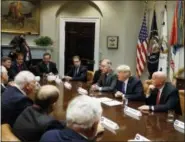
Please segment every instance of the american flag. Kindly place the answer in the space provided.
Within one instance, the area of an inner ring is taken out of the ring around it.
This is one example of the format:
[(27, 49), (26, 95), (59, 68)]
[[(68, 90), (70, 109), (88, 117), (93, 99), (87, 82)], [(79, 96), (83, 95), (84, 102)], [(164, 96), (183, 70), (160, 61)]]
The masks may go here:
[(136, 72), (138, 77), (140, 77), (144, 70), (147, 59), (146, 60), (147, 52), (147, 46), (148, 36), (146, 22), (146, 11), (145, 11), (143, 20), (141, 28), (139, 35), (137, 47), (137, 51), (136, 64)]

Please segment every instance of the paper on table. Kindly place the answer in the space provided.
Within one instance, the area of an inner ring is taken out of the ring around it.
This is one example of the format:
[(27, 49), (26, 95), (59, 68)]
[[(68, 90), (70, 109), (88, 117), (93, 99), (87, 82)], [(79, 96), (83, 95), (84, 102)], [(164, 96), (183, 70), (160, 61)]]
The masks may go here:
[(142, 115), (143, 114), (139, 111), (135, 109), (131, 108), (127, 106), (127, 107), (124, 108), (124, 113), (129, 116), (138, 120), (140, 120), (140, 119)]
[(64, 84), (65, 88), (70, 89), (72, 88), (72, 85), (70, 83), (66, 82)]
[(113, 101), (109, 101), (101, 102), (109, 106), (113, 106), (122, 105), (123, 103), (116, 100), (111, 100)]
[(176, 130), (182, 133), (185, 133), (184, 126), (184, 122), (177, 120), (175, 120), (174, 125), (175, 130)]
[(107, 97), (100, 97), (102, 98), (97, 98), (97, 100), (99, 100), (100, 102), (104, 102), (111, 101), (113, 100)]
[(88, 95), (88, 91), (80, 87), (79, 87), (77, 91), (79, 92), (77, 93), (84, 95)]

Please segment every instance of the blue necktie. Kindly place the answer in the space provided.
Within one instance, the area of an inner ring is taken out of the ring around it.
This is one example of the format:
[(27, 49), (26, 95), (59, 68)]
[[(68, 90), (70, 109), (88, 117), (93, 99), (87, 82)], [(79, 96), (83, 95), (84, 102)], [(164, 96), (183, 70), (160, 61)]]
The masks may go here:
[(122, 88), (122, 93), (125, 94), (125, 83), (123, 81)]

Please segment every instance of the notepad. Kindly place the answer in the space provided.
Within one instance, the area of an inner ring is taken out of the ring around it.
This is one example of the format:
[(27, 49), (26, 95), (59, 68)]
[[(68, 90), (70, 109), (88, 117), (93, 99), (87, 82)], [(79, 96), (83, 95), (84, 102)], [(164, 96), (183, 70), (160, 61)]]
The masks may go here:
[(106, 102), (111, 101), (113, 100), (107, 97), (100, 97), (102, 98), (97, 98), (97, 100), (101, 102)]
[(113, 106), (122, 105), (123, 103), (116, 100), (112, 100), (110, 101), (106, 101), (101, 103), (108, 105), (109, 106)]

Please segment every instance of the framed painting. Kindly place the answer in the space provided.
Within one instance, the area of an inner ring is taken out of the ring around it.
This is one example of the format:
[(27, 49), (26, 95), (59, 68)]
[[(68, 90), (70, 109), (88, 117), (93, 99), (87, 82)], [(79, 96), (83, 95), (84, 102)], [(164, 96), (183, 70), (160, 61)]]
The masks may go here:
[(40, 0), (24, 0), (20, 1), (16, 0), (2, 0), (1, 4), (2, 8), (1, 19), (1, 24), (2, 32), (5, 33), (17, 33), (19, 34), (24, 33), (39, 34), (40, 32)]
[(118, 45), (119, 37), (117, 36), (108, 36), (107, 39), (107, 48), (112, 49), (118, 49)]

